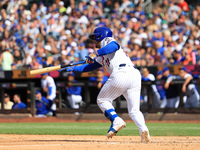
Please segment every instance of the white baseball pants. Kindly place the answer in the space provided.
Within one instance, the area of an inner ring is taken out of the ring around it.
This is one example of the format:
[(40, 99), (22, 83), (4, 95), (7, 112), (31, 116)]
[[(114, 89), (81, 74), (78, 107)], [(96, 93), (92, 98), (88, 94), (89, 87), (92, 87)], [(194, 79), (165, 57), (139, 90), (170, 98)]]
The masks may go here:
[(114, 109), (112, 102), (114, 100), (121, 95), (123, 95), (127, 101), (129, 115), (138, 127), (140, 132), (140, 134), (144, 131), (148, 131), (148, 129), (145, 123), (144, 117), (140, 110), (140, 102), (141, 82), (141, 75), (139, 71), (131, 66), (125, 66), (127, 67), (122, 67), (118, 70), (113, 72), (110, 76), (108, 80), (104, 85), (101, 90), (97, 98), (97, 103), (104, 114), (105, 110)]
[(76, 109), (80, 108), (79, 107), (79, 104), (82, 100), (82, 96), (78, 95), (73, 95), (73, 94), (69, 96), (67, 96), (67, 98), (69, 101), (71, 108)]

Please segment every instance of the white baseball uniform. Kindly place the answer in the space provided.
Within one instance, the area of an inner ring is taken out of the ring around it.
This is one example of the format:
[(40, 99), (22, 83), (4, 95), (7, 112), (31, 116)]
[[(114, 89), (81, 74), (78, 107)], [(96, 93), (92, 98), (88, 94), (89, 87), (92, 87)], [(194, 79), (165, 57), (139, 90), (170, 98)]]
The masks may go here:
[[(159, 94), (155, 84), (152, 84), (151, 86), (151, 90), (150, 93), (151, 91), (152, 101), (152, 108), (158, 108), (160, 99), (160, 95)], [(154, 75), (150, 73), (147, 77), (150, 81), (155, 81), (155, 76)], [(147, 103), (147, 96), (144, 97), (144, 98)], [(147, 94), (147, 89), (145, 89), (145, 94)]]
[(67, 98), (69, 101), (71, 108), (75, 109), (79, 109), (79, 104), (82, 100), (82, 96), (81, 95), (77, 95), (71, 94), (73, 95), (67, 96)]
[[(185, 107), (189, 108), (192, 107), (194, 108), (199, 106), (199, 94), (194, 84), (188, 84), (188, 86), (187, 86), (185, 94), (187, 97), (185, 104)], [(184, 78), (185, 79), (186, 79), (191, 76), (189, 73), (187, 73)]]
[[(140, 134), (144, 131), (148, 131), (148, 129), (145, 123), (144, 117), (140, 110), (140, 103), (141, 81), (141, 75), (139, 71), (133, 67), (133, 65), (130, 59), (126, 54), (120, 47), (117, 51), (110, 54), (104, 55), (97, 58), (96, 61), (106, 68), (109, 73), (110, 73), (110, 77), (109, 78), (102, 88), (97, 98), (97, 103), (102, 111), (105, 112), (105, 110), (114, 109), (113, 105), (112, 104), (113, 100), (114, 100), (121, 95), (123, 95), (127, 101), (129, 115), (138, 127), (140, 132)], [(108, 38), (104, 38), (101, 42), (101, 47), (105, 46), (112, 41), (116, 40), (110, 37), (106, 37)]]
[[(41, 79), (41, 87), (44, 88), (42, 87), (47, 87), (47, 88), (51, 90), (49, 91), (48, 91), (47, 95), (48, 95), (50, 100), (54, 100), (56, 97), (56, 86), (54, 80), (51, 76), (47, 76), (47, 78), (45, 79)], [(54, 102), (51, 107), (51, 109), (55, 111), (56, 110), (56, 106), (55, 102)]]

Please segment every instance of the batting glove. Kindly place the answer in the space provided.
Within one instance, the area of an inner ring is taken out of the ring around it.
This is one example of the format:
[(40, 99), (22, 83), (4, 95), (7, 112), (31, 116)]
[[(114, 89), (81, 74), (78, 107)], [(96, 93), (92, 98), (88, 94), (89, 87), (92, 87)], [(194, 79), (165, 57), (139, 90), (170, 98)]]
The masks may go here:
[(73, 67), (66, 67), (59, 70), (59, 72), (62, 72), (64, 70), (68, 72), (69, 72), (73, 71)]
[(91, 54), (85, 57), (87, 58), (86, 61), (88, 63), (94, 63), (95, 59), (98, 57), (98, 53), (96, 52)]

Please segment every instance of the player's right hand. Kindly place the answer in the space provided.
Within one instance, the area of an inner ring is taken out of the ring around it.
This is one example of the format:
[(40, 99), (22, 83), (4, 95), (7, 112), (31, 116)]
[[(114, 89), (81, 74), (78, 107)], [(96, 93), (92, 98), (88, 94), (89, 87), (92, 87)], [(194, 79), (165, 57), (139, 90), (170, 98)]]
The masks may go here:
[(86, 56), (87, 60), (86, 58), (86, 63), (90, 63), (88, 64), (94, 63), (94, 59), (93, 61), (90, 57)]
[(66, 68), (62, 68), (62, 69), (58, 71), (61, 72), (64, 70), (68, 72), (69, 72), (73, 71), (73, 67), (64, 67)]
[(94, 63), (95, 60), (98, 56), (97, 52), (91, 54), (87, 56), (86, 57), (86, 62), (90, 64), (90, 63)]

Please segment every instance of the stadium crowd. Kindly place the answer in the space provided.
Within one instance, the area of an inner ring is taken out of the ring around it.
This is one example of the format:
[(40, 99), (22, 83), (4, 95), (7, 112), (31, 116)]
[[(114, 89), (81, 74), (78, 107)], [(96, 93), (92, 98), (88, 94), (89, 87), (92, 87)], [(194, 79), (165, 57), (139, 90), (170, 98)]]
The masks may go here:
[(92, 32), (95, 27), (99, 27), (106, 26), (112, 29), (114, 37), (117, 40), (136, 66), (166, 65), (171, 64), (181, 64), (185, 65), (192, 64), (200, 64), (200, 5), (197, 5), (193, 10), (189, 10), (188, 4), (183, 0), (163, 0), (161, 4), (155, 6), (151, 13), (145, 13), (142, 6), (144, 0), (91, 0), (93, 1), (86, 0), (74, 1), (76, 0), (61, 1), (57, 0), (50, 5), (43, 1), (36, 3), (32, 3), (28, 10), (28, 0), (5, 0), (0, 2), (0, 55), (1, 70), (30, 69), (36, 69), (53, 65), (66, 64), (73, 61), (74, 62), (84, 60), (86, 56), (94, 51), (94, 44), (88, 39), (88, 35)]

